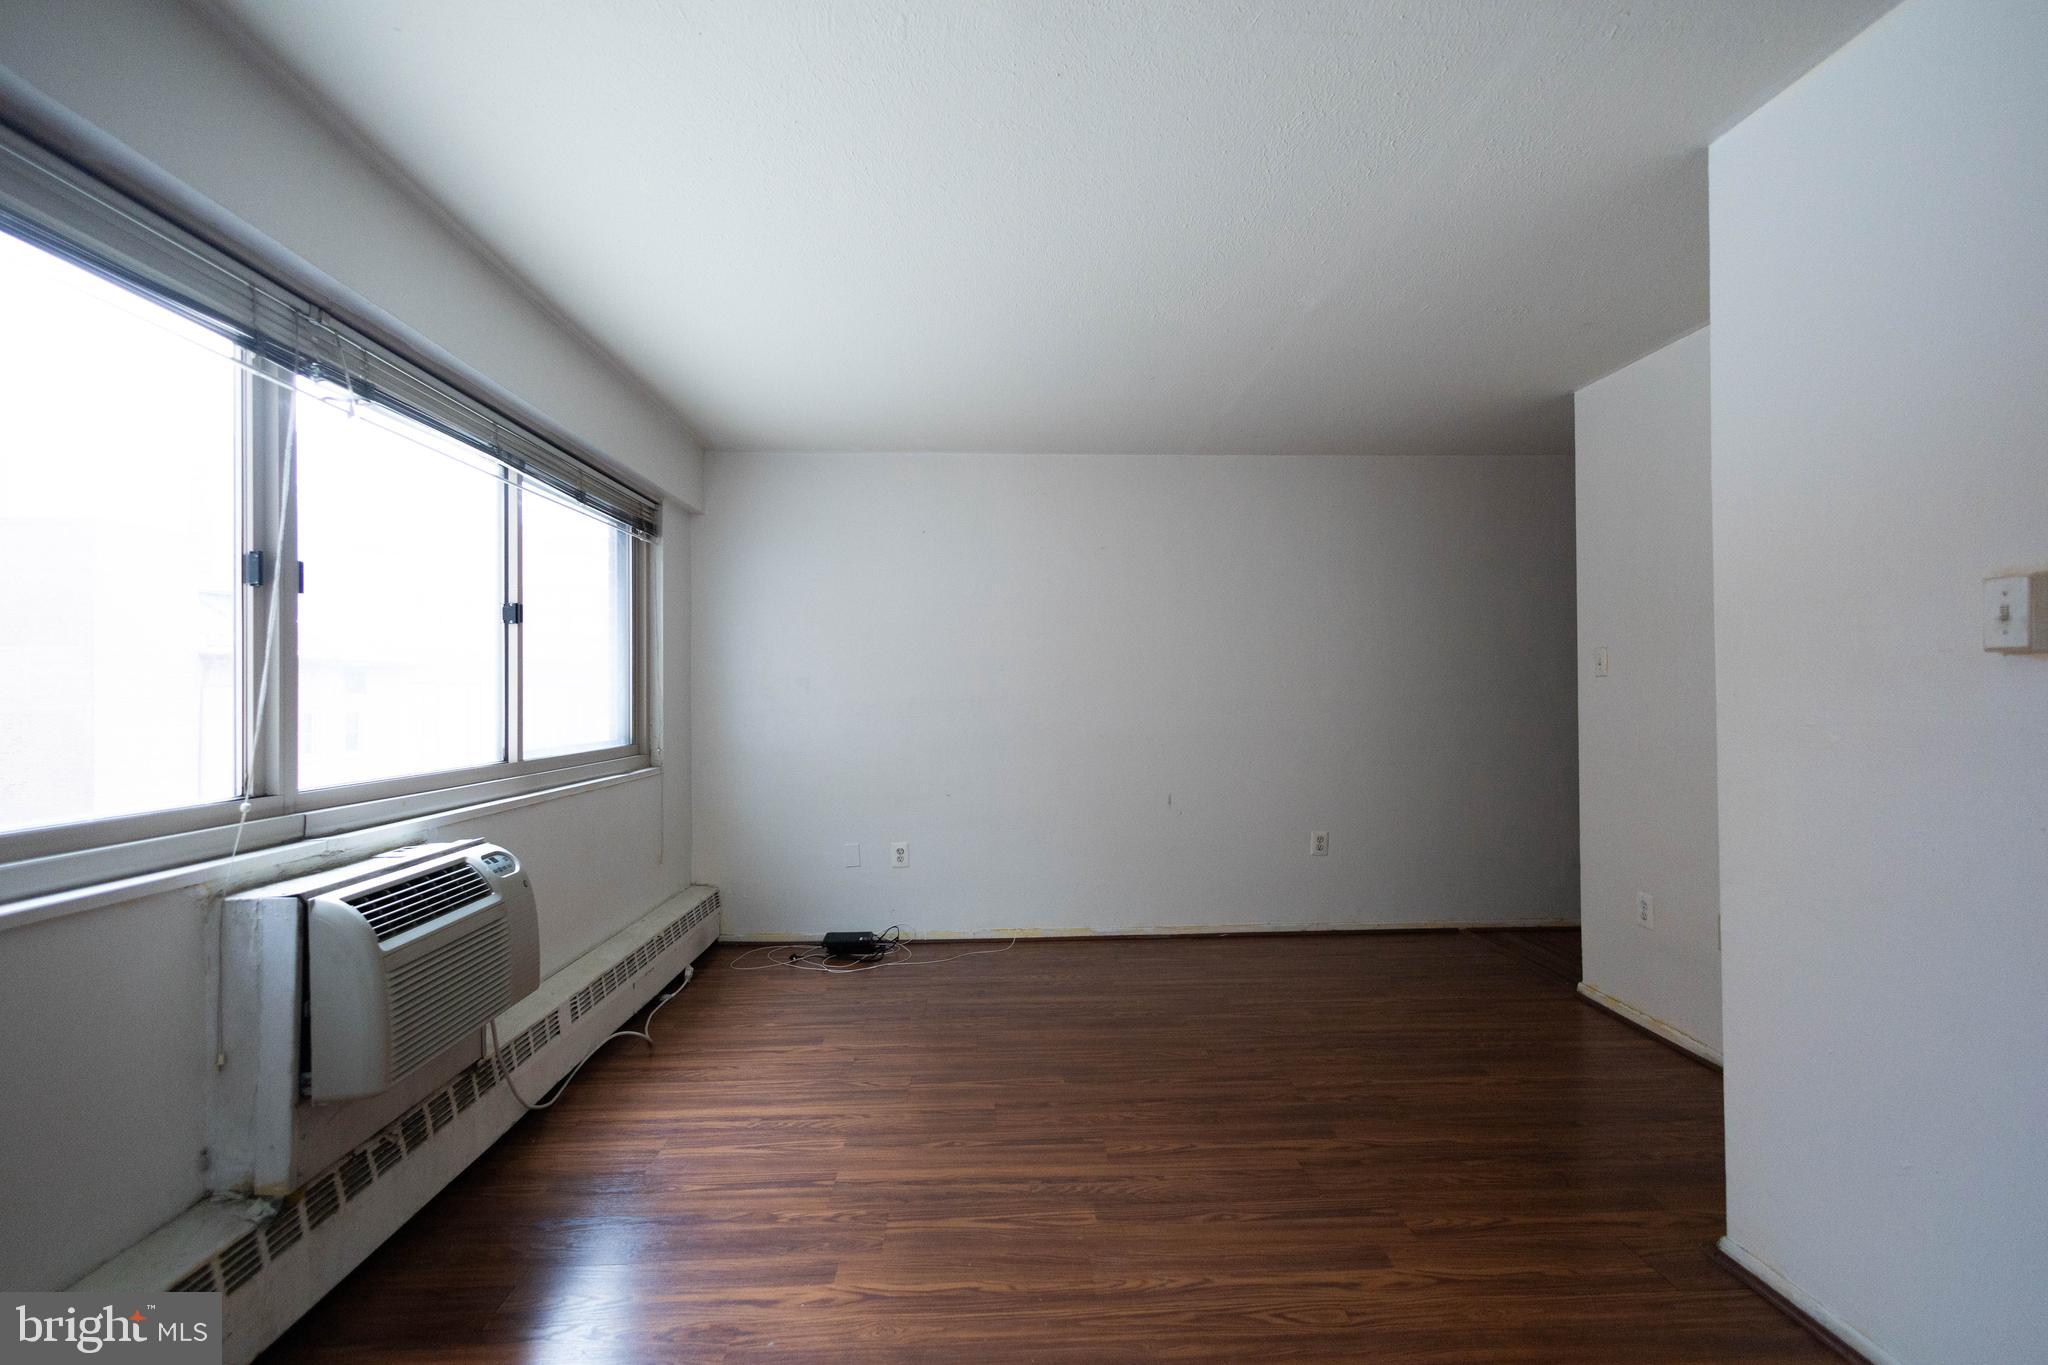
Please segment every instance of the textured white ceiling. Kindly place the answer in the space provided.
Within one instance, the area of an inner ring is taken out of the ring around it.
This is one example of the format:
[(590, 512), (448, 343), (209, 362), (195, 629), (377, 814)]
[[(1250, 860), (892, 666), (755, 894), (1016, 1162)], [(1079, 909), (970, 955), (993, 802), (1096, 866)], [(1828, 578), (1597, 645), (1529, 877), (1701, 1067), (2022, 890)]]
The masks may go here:
[(1705, 144), (1886, 9), (1890, 0), (929, 0), (218, 0), (247, 38), (267, 49), (552, 303), (669, 397), (715, 449), (1466, 453), (1556, 450), (1569, 444), (1569, 391), (1707, 320)]

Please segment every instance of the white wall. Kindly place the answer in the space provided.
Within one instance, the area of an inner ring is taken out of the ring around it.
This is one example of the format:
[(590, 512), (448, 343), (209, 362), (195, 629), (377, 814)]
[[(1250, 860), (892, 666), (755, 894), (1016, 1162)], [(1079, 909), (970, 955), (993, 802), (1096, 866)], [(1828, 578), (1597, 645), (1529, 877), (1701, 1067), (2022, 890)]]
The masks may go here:
[(375, 305), (528, 404), (642, 483), (693, 508), (701, 505), (701, 455), (681, 419), (637, 381), (621, 373), (480, 253), (466, 234), (410, 189), (357, 138), (322, 120), (211, 20), (173, 0), (11, 0), (0, 8), (0, 64), (246, 225)]
[[(1716, 815), (1708, 333), (1701, 329), (1577, 393), (1575, 402), (1579, 673), (1579, 755), (1583, 980), (1587, 986), (1718, 1053), (1721, 1033)], [(1641, 892), (1653, 898), (1652, 925), (1642, 928), (1636, 913)], [(1596, 676), (1595, 652), (1608, 649), (1609, 675)]]
[[(439, 343), (675, 498), (697, 498), (696, 452), (675, 420), (604, 364), (446, 229), (178, 5), (95, 2), (0, 6), (0, 62)], [(205, 986), (204, 891), (165, 891), (17, 928), (0, 924), (0, 1285), (57, 1289), (200, 1199), (210, 1003)], [(551, 970), (689, 884), (688, 663), (689, 542), (693, 520), (681, 501), (667, 501), (658, 585), (664, 686), (658, 707), (666, 765), (652, 776), (479, 819), (417, 823), (415, 837), (489, 836), (518, 849), (532, 868), (542, 908), (543, 967)], [(306, 849), (255, 854), (234, 875), (246, 886)]]
[[(728, 928), (755, 933), (903, 924), (916, 932), (1572, 920), (1577, 902), (1569, 459), (713, 454), (694, 574), (696, 871), (724, 888)], [(885, 868), (887, 842), (909, 841), (910, 868)], [(1311, 830), (1331, 832), (1330, 856), (1309, 857)], [(848, 842), (862, 845), (862, 867), (841, 866)]]
[(2048, 937), (2048, 658), (2004, 658), (1981, 651), (1981, 578), (2048, 564), (2048, 11), (2038, 0), (1910, 0), (1712, 148), (1713, 472), (1730, 1240), (1897, 1361), (2038, 1361), (2048, 1346)]

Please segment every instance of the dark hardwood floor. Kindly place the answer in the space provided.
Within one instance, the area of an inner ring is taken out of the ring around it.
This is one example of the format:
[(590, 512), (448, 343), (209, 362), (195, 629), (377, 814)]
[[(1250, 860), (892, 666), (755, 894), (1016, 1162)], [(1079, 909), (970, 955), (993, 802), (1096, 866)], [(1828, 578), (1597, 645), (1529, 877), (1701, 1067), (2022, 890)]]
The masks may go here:
[(1578, 929), (1544, 928), (1507, 929), (1463, 931), (1503, 951), (1516, 954), (1575, 990), (1581, 976), (1581, 941)]
[(529, 1116), (289, 1333), (266, 1359), (660, 1361), (1812, 1361), (1831, 1355), (1708, 1257), (1723, 1207), (1719, 1077), (1578, 1000), (1554, 972), (1467, 934), (1020, 942), (1012, 952), (847, 976), (728, 970), (733, 948), (707, 954), (695, 985), (655, 1021), (659, 1051), (614, 1041), (553, 1111)]

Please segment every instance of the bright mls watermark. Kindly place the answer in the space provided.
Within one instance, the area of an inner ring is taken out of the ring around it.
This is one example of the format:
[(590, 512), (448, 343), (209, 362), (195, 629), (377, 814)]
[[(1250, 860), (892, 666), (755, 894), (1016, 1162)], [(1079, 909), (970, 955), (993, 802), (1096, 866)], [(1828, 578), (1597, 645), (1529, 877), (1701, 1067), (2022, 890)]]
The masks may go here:
[(0, 1365), (79, 1359), (165, 1362), (169, 1365), (219, 1365), (222, 1360), (221, 1297), (218, 1293), (161, 1292), (120, 1297), (77, 1293), (0, 1293)]

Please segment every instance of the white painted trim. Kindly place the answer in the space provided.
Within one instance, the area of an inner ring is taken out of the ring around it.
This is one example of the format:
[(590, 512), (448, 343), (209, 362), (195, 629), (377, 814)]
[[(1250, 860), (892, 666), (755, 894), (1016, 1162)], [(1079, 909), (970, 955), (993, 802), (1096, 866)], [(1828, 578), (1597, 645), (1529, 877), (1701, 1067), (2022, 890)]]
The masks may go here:
[(1877, 1346), (1866, 1334), (1851, 1326), (1788, 1279), (1783, 1272), (1746, 1249), (1730, 1237), (1724, 1235), (1717, 1244), (1721, 1250), (1759, 1280), (1875, 1365), (1905, 1365), (1899, 1358)]
[[(429, 829), (658, 776), (663, 770), (655, 764), (640, 768), (448, 809), (422, 813), (365, 828), (306, 837), (272, 846), (71, 888), (53, 890), (0, 904), (0, 933), (62, 916), (98, 909), (196, 885), (209, 885), (225, 894), (290, 875), (297, 869), (349, 856), (368, 856), (405, 843)], [(25, 880), (25, 864), (0, 867), (0, 886), (11, 880)]]
[[(1576, 920), (1524, 920), (1516, 921), (1456, 921), (1321, 923), (1305, 925), (1239, 924), (1145, 926), (1105, 929), (1082, 927), (1039, 927), (954, 930), (903, 929), (904, 937), (913, 941), (1021, 939), (1063, 939), (1145, 937), (1197, 937), (1238, 935), (1312, 933), (1364, 933), (1418, 931), (1550, 929), (1578, 928)], [(808, 943), (818, 941), (818, 931), (765, 931), (721, 934), (721, 942)]]
[(1580, 995), (1664, 1040), (1718, 1067), (1724, 1064), (1719, 1050), (1673, 1026), (1581, 981), (1576, 988)]

